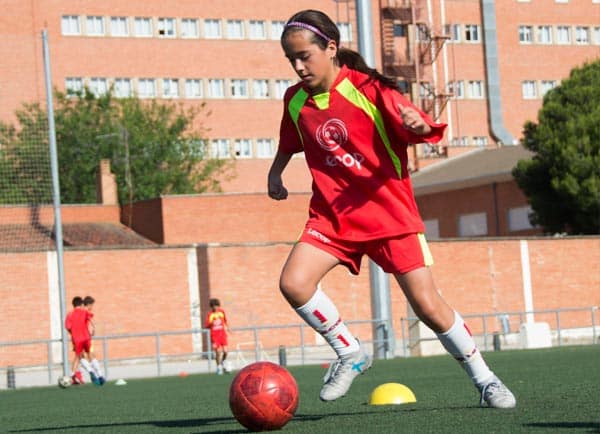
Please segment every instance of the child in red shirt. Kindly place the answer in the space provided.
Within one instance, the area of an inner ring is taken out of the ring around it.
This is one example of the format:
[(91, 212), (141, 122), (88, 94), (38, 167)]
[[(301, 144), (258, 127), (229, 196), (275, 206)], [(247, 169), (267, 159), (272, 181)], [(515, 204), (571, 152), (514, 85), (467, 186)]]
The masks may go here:
[(220, 301), (213, 297), (209, 302), (210, 310), (206, 316), (205, 327), (210, 329), (210, 334), (212, 347), (216, 354), (217, 374), (221, 375), (229, 372), (224, 363), (227, 357), (227, 352), (228, 338), (227, 340), (228, 327), (227, 318), (224, 310), (220, 306)]
[(461, 316), (451, 308), (436, 289), (429, 266), (433, 263), (424, 235), (424, 226), (417, 208), (408, 171), (407, 145), (423, 142), (439, 142), (447, 125), (436, 123), (401, 95), (394, 80), (367, 66), (360, 54), (340, 46), (340, 31), (328, 16), (317, 10), (305, 10), (293, 15), (284, 26), (281, 42), (285, 55), (300, 79), (299, 83), (289, 88), (284, 97), (284, 112), (281, 123), (279, 147), (268, 175), (268, 195), (275, 200), (287, 199), (287, 191), (283, 184), (282, 174), (293, 154), (303, 151), (313, 179), (313, 193), (310, 203), (308, 220), (299, 241), (292, 249), (281, 273), (279, 290), (304, 321), (323, 336), (339, 357), (331, 367), (320, 394), (322, 401), (332, 401), (346, 394), (356, 376), (370, 368), (372, 360), (346, 326), (335, 305), (318, 286), (322, 278), (338, 264), (343, 264), (354, 274), (359, 274), (361, 258), (366, 255), (396, 279), (417, 316), (434, 331), (448, 352), (459, 361), (479, 391), (481, 405), (498, 408), (513, 408), (516, 404), (515, 397), (487, 366)]

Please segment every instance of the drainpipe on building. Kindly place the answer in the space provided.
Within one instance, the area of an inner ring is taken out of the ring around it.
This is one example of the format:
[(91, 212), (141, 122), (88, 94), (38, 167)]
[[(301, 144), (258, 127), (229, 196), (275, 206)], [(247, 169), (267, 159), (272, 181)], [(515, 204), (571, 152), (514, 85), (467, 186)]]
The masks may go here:
[(500, 144), (507, 145), (513, 145), (518, 143), (506, 128), (503, 123), (502, 112), (502, 105), (500, 93), (500, 83), (496, 27), (495, 0), (482, 0), (483, 30), (484, 51), (486, 68), (487, 94), (488, 108), (490, 116), (490, 130), (491, 134)]

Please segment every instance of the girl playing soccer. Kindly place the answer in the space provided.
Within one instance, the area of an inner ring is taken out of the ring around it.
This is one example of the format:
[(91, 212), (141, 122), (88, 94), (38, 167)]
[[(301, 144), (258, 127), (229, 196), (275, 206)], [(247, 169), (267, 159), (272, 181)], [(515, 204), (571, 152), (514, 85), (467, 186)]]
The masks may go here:
[(328, 16), (319, 11), (306, 10), (293, 15), (285, 25), (281, 38), (282, 49), (301, 81), (288, 89), (284, 98), (284, 112), (280, 128), (280, 144), (268, 175), (268, 195), (275, 200), (286, 199), (288, 193), (282, 182), (282, 174), (293, 154), (303, 151), (313, 179), (313, 190), (307, 223), (298, 243), (291, 250), (280, 277), (280, 291), (302, 319), (322, 335), (337, 354), (338, 359), (331, 367), (320, 394), (322, 401), (332, 401), (346, 394), (356, 376), (365, 372), (372, 365), (372, 360), (343, 322), (334, 303), (316, 284), (337, 264), (343, 264), (354, 274), (359, 274), (361, 256), (366, 255), (396, 279), (417, 316), (434, 331), (448, 352), (459, 361), (480, 392), (481, 404), (497, 408), (513, 408), (516, 404), (515, 397), (487, 366), (461, 316), (449, 306), (436, 289), (429, 266), (433, 263), (423, 234), (424, 226), (417, 209), (408, 172), (407, 145), (423, 142), (439, 142), (447, 125), (436, 123), (400, 95), (393, 80), (368, 67), (359, 53), (339, 46), (340, 37), (338, 29)]

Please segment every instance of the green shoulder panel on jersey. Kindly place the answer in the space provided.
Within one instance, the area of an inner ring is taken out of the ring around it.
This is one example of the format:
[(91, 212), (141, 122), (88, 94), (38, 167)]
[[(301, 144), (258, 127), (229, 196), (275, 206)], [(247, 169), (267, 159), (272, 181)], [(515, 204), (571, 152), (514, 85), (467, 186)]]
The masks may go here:
[(400, 178), (402, 177), (402, 165), (399, 157), (393, 150), (383, 122), (383, 118), (378, 108), (362, 93), (354, 86), (348, 78), (344, 78), (336, 87), (337, 91), (352, 104), (363, 111), (374, 123), (381, 139), (392, 161), (397, 173)]
[(290, 100), (288, 107), (289, 114), (295, 125), (301, 141), (304, 146), (302, 135), (298, 126), (298, 120), (301, 110), (305, 103), (308, 98), (308, 94), (301, 87)]

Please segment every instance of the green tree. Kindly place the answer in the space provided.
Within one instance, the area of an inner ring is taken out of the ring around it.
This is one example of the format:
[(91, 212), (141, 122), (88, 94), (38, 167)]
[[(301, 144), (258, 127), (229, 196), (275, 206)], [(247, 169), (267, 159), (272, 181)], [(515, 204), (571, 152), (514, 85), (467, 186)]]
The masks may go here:
[(513, 170), (513, 176), (528, 198), (533, 211), (531, 218), (532, 223), (540, 225), (548, 233), (589, 234), (600, 234), (600, 60), (570, 71), (570, 77), (545, 95), (543, 105), (538, 114), (538, 123), (528, 122), (524, 125), (523, 146), (534, 153), (532, 160), (521, 160)]
[[(96, 203), (96, 177), (100, 159), (109, 159), (118, 184), (119, 200), (121, 204), (158, 197), (162, 194), (186, 194), (220, 190), (219, 180), (225, 177), (231, 164), (226, 160), (208, 158), (204, 131), (196, 126), (195, 121), (204, 110), (204, 104), (186, 109), (182, 105), (135, 98), (114, 98), (111, 92), (98, 97), (86, 89), (74, 95), (55, 92), (54, 112), (61, 191), (61, 202), (66, 203)], [(32, 163), (28, 149), (34, 147), (48, 149), (47, 116), (39, 104), (30, 104), (17, 111), (18, 127), (0, 123), (0, 183), (13, 185), (25, 202), (30, 204), (32, 186), (35, 182), (27, 179), (27, 165)]]

